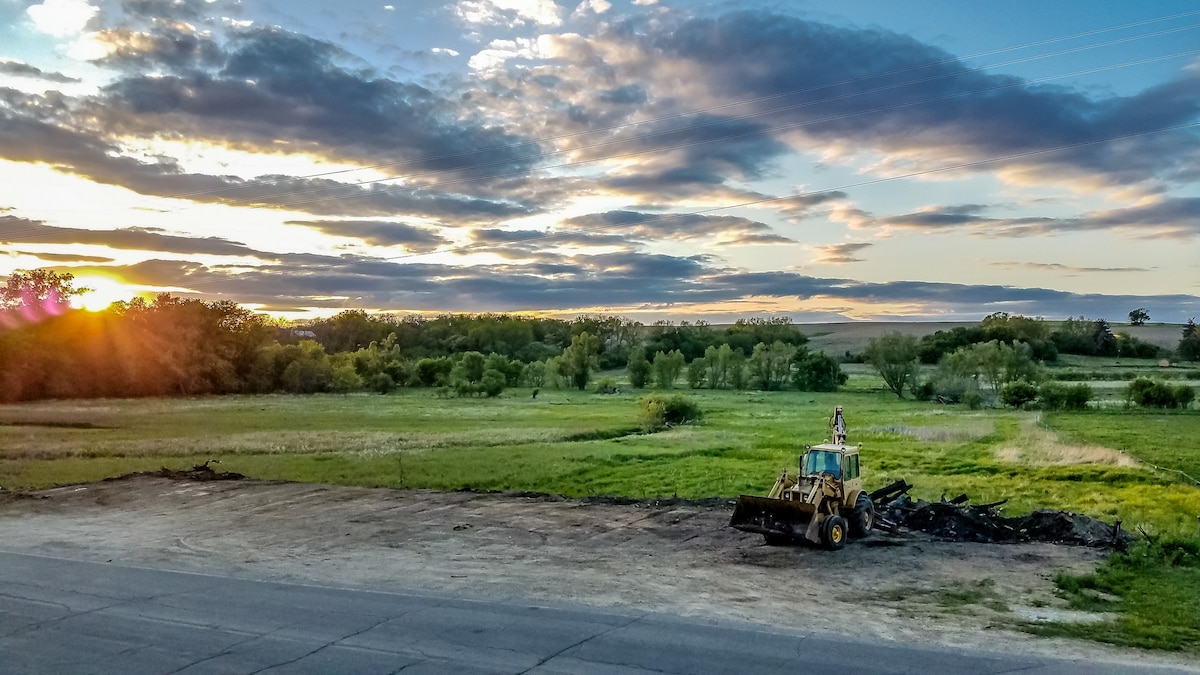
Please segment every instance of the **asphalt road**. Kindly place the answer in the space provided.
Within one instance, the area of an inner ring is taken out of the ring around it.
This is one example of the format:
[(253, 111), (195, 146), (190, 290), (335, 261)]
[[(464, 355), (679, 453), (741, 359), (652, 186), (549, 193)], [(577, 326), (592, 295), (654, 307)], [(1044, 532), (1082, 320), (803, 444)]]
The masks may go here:
[(1029, 674), (1169, 673), (1182, 671), (916, 647), (726, 623), (708, 623), (652, 614), (625, 613), (578, 607), (549, 607), (433, 595), (386, 593), (246, 580), (0, 552), (0, 672), (5, 673), (451, 673), (466, 675), (477, 673), (750, 673), (920, 673), (925, 675), (1018, 672)]

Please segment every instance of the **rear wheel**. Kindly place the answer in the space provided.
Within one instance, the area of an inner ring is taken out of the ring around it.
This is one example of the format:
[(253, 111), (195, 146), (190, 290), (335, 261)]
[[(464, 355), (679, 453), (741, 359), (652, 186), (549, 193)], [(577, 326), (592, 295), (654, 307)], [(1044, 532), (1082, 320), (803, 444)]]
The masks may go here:
[(870, 498), (866, 493), (860, 493), (855, 503), (850, 519), (850, 530), (852, 536), (859, 538), (867, 536), (873, 527), (875, 519), (875, 511), (873, 503)]
[(848, 527), (846, 519), (836, 515), (830, 515), (822, 522), (820, 532), (822, 544), (828, 549), (834, 551), (842, 549), (845, 545), (848, 534)]

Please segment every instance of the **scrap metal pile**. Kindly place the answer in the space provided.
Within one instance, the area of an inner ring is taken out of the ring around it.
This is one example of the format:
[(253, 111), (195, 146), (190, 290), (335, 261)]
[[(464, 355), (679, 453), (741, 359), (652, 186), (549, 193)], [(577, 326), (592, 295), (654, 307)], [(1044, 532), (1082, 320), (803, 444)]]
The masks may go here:
[(1008, 517), (1001, 515), (999, 508), (1008, 500), (980, 505), (970, 505), (966, 494), (936, 502), (912, 499), (907, 493), (913, 486), (900, 480), (869, 494), (877, 513), (876, 527), (896, 534), (906, 529), (925, 532), (939, 539), (953, 541), (995, 543), (1044, 542), (1121, 549), (1133, 542), (1134, 537), (1122, 529), (1120, 520), (1111, 525), (1087, 516), (1060, 511), (1038, 510), (1024, 516)]

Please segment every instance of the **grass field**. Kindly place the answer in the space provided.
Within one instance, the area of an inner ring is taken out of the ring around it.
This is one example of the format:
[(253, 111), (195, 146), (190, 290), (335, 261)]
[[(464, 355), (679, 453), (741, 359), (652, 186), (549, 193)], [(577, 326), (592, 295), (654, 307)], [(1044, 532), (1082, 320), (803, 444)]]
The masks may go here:
[[(1076, 511), (1139, 528), (1161, 540), (1194, 540), (1200, 511), (1200, 487), (1180, 473), (1200, 475), (1200, 412), (1184, 411), (1149, 412), (1118, 407), (1047, 415), (1034, 411), (978, 410), (898, 399), (868, 372), (854, 372), (849, 386), (840, 393), (685, 391), (706, 412), (703, 423), (646, 435), (638, 432), (638, 394), (603, 395), (561, 390), (509, 390), (497, 399), (436, 398), (429, 390), (407, 390), (391, 395), (337, 395), (47, 402), (0, 406), (0, 487), (24, 489), (91, 481), (134, 471), (185, 467), (209, 459), (220, 459), (220, 468), (264, 479), (435, 489), (523, 490), (578, 495), (710, 497), (765, 492), (783, 466), (793, 470), (804, 444), (828, 439), (827, 419), (835, 405), (844, 405), (852, 442), (863, 444), (865, 482), (870, 489), (903, 477), (915, 485), (914, 496), (930, 499), (966, 493), (977, 503), (1006, 500), (1009, 515), (1044, 507)], [(1116, 560), (1092, 578), (1062, 578), (1063, 594), (1083, 599), (1080, 589), (1098, 587), (1122, 597), (1119, 620), (1095, 625), (1030, 628), (1126, 644), (1200, 652), (1200, 625), (1186, 612), (1200, 602), (1200, 564), (1165, 562), (1145, 553), (1136, 566)], [(1165, 603), (1182, 611), (1157, 611)]]

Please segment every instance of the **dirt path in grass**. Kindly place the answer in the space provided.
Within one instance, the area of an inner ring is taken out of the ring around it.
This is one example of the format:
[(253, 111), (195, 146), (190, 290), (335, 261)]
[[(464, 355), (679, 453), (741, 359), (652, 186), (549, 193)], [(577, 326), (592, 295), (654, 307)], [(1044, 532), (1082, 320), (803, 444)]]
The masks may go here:
[(760, 537), (728, 529), (729, 504), (618, 504), (509, 495), (427, 492), (249, 481), (197, 482), (140, 477), (18, 495), (0, 493), (0, 550), (264, 579), (386, 590), (426, 590), (530, 601), (564, 602), (740, 620), (884, 639), (1143, 663), (1184, 664), (1186, 660), (1162, 654), (1137, 654), (1091, 643), (1035, 638), (1009, 628), (1018, 618), (1057, 611), (1050, 578), (1057, 569), (1088, 570), (1103, 556), (1097, 551), (1066, 546), (956, 544), (908, 538), (895, 547), (853, 542), (837, 554), (804, 547), (767, 547)]

